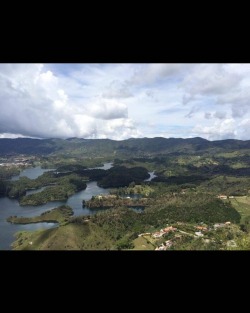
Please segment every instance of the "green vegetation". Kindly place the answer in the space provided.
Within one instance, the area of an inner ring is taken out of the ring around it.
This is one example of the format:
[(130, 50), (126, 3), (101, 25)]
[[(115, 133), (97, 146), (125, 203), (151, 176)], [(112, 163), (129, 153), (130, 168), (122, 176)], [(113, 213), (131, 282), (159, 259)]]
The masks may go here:
[(165, 196), (155, 200), (155, 204), (150, 206), (145, 209), (146, 218), (149, 217), (149, 219), (155, 223), (155, 226), (161, 226), (165, 221), (170, 222), (180, 221), (189, 222), (206, 222), (211, 223), (231, 221), (231, 222), (238, 223), (240, 222), (240, 214), (234, 209), (230, 203), (226, 203), (219, 199), (215, 199), (211, 196), (206, 194), (199, 193), (199, 194), (186, 194), (178, 196), (170, 197), (172, 196)]
[(94, 250), (99, 249), (103, 250), (112, 248), (113, 242), (108, 236), (107, 237), (100, 227), (87, 220), (86, 221), (82, 220), (80, 223), (78, 219), (72, 219), (71, 223), (66, 223), (65, 225), (51, 229), (33, 232), (19, 232), (16, 236), (16, 240), (13, 245), (13, 250)]
[(50, 156), (67, 159), (68, 158), (102, 158), (106, 160), (111, 158), (124, 159), (130, 159), (131, 155), (137, 158), (143, 158), (160, 157), (164, 155), (187, 156), (202, 156), (206, 154), (210, 157), (214, 155), (224, 158), (241, 157), (249, 154), (250, 145), (250, 141), (231, 140), (215, 141), (209, 141), (198, 137), (186, 139), (176, 138), (165, 138), (157, 137), (155, 138), (131, 138), (126, 140), (116, 141), (108, 139), (94, 139), (70, 138), (65, 140), (61, 139), (46, 139), (42, 140), (38, 139), (23, 138), (11, 139), (0, 139), (0, 155), (18, 154), (35, 155), (45, 157)]
[(103, 163), (111, 161), (110, 160), (110, 158), (104, 157), (87, 157), (80, 155), (76, 156), (72, 156), (69, 152), (66, 156), (66, 154), (62, 155), (53, 155), (45, 156), (41, 157), (41, 162), (42, 168), (53, 169), (55, 168), (60, 170), (60, 168), (66, 170), (64, 171), (71, 170), (75, 170), (79, 169), (99, 167), (103, 166)]
[(248, 196), (244, 196), (240, 197), (236, 197), (229, 199), (230, 202), (234, 208), (238, 211), (241, 216), (241, 222), (244, 223), (246, 219), (249, 219), (250, 215), (250, 197)]
[[(209, 225), (220, 222), (222, 223), (229, 222), (239, 223), (240, 217), (239, 213), (228, 203), (218, 199), (215, 199), (204, 194), (199, 194), (192, 200), (190, 196), (186, 196), (182, 194), (173, 195), (161, 193), (162, 189), (158, 190), (159, 198), (156, 203), (152, 204), (141, 213), (137, 213), (130, 209), (119, 207), (102, 211), (90, 216), (71, 217), (63, 226), (59, 226), (57, 229), (34, 232), (30, 234), (24, 233), (19, 234), (14, 245), (14, 249), (66, 249), (98, 249), (132, 249), (138, 247), (138, 240), (134, 241), (140, 233), (151, 232), (166, 227), (167, 224), (177, 225), (179, 221), (192, 224), (205, 223)], [(185, 225), (181, 227), (185, 233), (185, 238), (182, 242), (183, 246), (190, 244), (191, 240), (194, 236), (194, 228)], [(166, 239), (171, 240), (173, 235), (169, 234), (167, 238), (154, 240), (147, 239), (147, 244), (142, 244), (147, 247), (157, 247)], [(205, 245), (189, 246), (192, 249), (207, 247), (207, 244), (201, 243)], [(32, 247), (27, 243), (31, 241), (33, 242)], [(238, 230), (243, 234), (245, 232)], [(176, 245), (181, 249), (183, 247)]]
[(64, 176), (57, 179), (57, 185), (48, 187), (43, 190), (40, 192), (22, 197), (20, 200), (20, 205), (39, 205), (52, 201), (62, 201), (67, 200), (68, 197), (72, 195), (78, 191), (86, 189), (87, 186), (85, 181), (73, 174), (69, 174), (71, 175)]
[[(61, 166), (54, 171), (45, 172), (44, 174), (33, 180), (26, 177), (21, 177), (16, 181), (7, 181), (9, 182), (0, 181), (0, 194), (5, 195), (9, 197), (18, 199), (21, 205), (40, 205), (52, 201), (64, 201), (70, 196), (78, 191), (86, 189), (86, 181), (91, 180), (97, 180), (99, 186), (106, 188), (111, 187), (120, 187), (127, 186), (133, 182), (140, 183), (145, 179), (149, 177), (149, 175), (146, 169), (142, 167), (135, 167), (128, 169), (124, 167), (117, 166), (108, 170), (98, 169), (87, 169), (83, 166), (78, 164), (70, 164)], [(26, 195), (27, 190), (37, 189), (42, 187), (46, 187), (43, 191), (30, 195)]]
[(147, 197), (152, 193), (154, 192), (154, 189), (147, 184), (136, 185), (135, 183), (131, 183), (128, 187), (125, 187), (112, 190), (111, 193), (119, 196), (122, 195), (122, 196), (127, 195), (140, 195), (146, 197)]
[(224, 176), (219, 175), (206, 181), (200, 185), (199, 189), (203, 191), (209, 191), (210, 193), (219, 194), (224, 194), (228, 196), (242, 196), (247, 195), (250, 188), (250, 178), (242, 177), (241, 178), (237, 177), (228, 176), (224, 175)]
[(137, 250), (155, 250), (155, 245), (153, 245), (150, 241), (150, 239), (146, 239), (150, 236), (141, 236), (139, 237), (134, 240), (133, 241), (134, 248), (132, 249)]
[(10, 179), (12, 176), (17, 175), (20, 173), (21, 168), (16, 166), (8, 167), (4, 167), (0, 166), (0, 181)]
[(26, 194), (26, 190), (37, 189), (41, 187), (49, 185), (56, 184), (57, 179), (53, 172), (46, 172), (42, 174), (44, 175), (39, 176), (38, 178), (33, 180), (28, 178), (24, 176), (19, 178), (19, 180), (15, 181), (10, 181), (6, 182), (6, 195), (11, 198), (16, 198), (18, 199)]
[(43, 213), (39, 216), (31, 217), (23, 217), (11, 216), (7, 218), (7, 222), (8, 222), (16, 224), (27, 224), (34, 223), (47, 222), (60, 223), (60, 224), (68, 221), (69, 219), (73, 214), (73, 209), (68, 206), (63, 206), (59, 207)]
[(103, 211), (92, 216), (84, 217), (72, 217), (57, 228), (33, 232), (21, 232), (16, 235), (16, 240), (12, 247), (15, 249), (43, 249), (62, 250), (66, 249), (89, 250), (124, 249), (147, 250), (152, 250), (164, 246), (165, 242), (171, 243), (169, 247), (165, 246), (165, 250), (216, 250), (220, 249), (225, 250), (230, 250), (236, 248), (249, 249), (250, 245), (249, 234), (241, 230), (239, 226), (234, 224), (218, 224), (220, 228), (215, 228), (213, 224), (203, 224), (204, 231), (198, 233), (203, 237), (197, 235), (197, 227), (202, 224), (191, 223), (176, 223), (172, 224), (174, 231), (167, 233), (160, 238), (153, 238), (155, 231), (161, 230), (146, 224), (140, 219), (138, 214), (128, 209), (124, 209), (120, 208)]
[[(0, 193), (11, 198), (19, 199), (21, 205), (39, 205), (50, 201), (65, 200), (71, 195), (78, 191), (83, 190), (87, 187), (86, 182), (88, 179), (88, 177), (81, 175), (76, 174), (73, 172), (62, 173), (50, 171), (48, 172), (44, 172), (42, 175), (35, 179), (30, 179), (27, 177), (21, 177), (16, 181), (0, 181)], [(40, 188), (42, 187), (48, 187), (41, 192), (26, 196), (26, 191)]]
[(88, 200), (89, 201), (84, 201), (84, 205), (88, 208), (95, 208), (93, 209), (100, 208), (123, 207), (143, 207), (148, 206), (150, 204), (150, 200), (146, 198), (135, 199), (127, 198), (123, 198), (118, 196), (112, 195), (103, 196), (99, 195), (100, 196), (93, 196), (92, 199)]
[[(91, 140), (71, 138), (66, 140), (59, 139), (37, 140), (30, 139), (0, 140), (0, 155), (11, 153), (26, 153), (37, 157), (31, 162), (41, 162), (43, 167), (57, 169), (54, 171), (48, 172), (33, 180), (23, 177), (16, 181), (6, 181), (17, 169), (0, 169), (0, 195), (18, 199), (21, 205), (38, 205), (49, 201), (64, 200), (77, 191), (85, 189), (87, 181), (97, 181), (98, 186), (105, 188), (114, 188), (109, 196), (95, 196), (85, 204), (91, 208), (112, 208), (107, 210), (101, 210), (92, 216), (71, 217), (57, 228), (35, 232), (19, 234), (14, 249), (153, 249), (161, 247), (171, 250), (194, 249), (250, 249), (250, 197), (250, 141), (228, 140), (211, 142), (200, 138), (182, 139), (168, 138), (144, 138), (115, 141), (106, 139), (100, 140)], [(180, 233), (171, 232), (159, 238), (154, 238), (151, 234), (138, 237), (140, 233), (148, 232), (152, 233), (164, 228), (167, 224), (176, 227)], [(209, 230), (201, 236), (195, 234), (195, 226), (206, 224)], [(114, 167), (108, 170), (88, 168), (99, 166), (108, 161), (114, 161)], [(12, 222), (41, 221), (41, 217), (26, 219), (12, 217)], [(40, 188), (46, 187), (43, 191), (30, 195), (26, 195), (27, 190)], [(140, 206), (145, 207), (144, 212), (137, 213), (127, 207)], [(150, 182), (143, 181), (149, 177), (148, 171), (154, 171), (157, 176)], [(231, 222), (230, 226), (214, 229), (213, 224)], [(222, 194), (226, 199), (218, 199)]]
[(76, 189), (72, 186), (74, 185), (67, 184), (69, 185), (58, 186), (48, 187), (43, 190), (43, 191), (33, 194), (25, 196), (20, 199), (20, 205), (24, 206), (25, 205), (32, 205), (32, 206), (44, 204), (48, 202), (59, 201), (66, 201), (69, 196), (73, 195), (76, 191)]
[(108, 170), (106, 176), (98, 182), (98, 186), (105, 188), (112, 188), (128, 186), (131, 182), (137, 183), (141, 182), (146, 179), (150, 177), (146, 168), (140, 167), (127, 168), (124, 166), (114, 166), (114, 167)]

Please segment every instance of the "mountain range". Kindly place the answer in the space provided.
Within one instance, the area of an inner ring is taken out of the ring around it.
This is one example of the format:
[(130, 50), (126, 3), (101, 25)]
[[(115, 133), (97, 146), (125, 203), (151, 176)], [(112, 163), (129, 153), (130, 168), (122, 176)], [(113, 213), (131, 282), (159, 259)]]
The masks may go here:
[(157, 137), (153, 138), (132, 138), (125, 140), (117, 141), (109, 139), (88, 139), (78, 138), (58, 139), (54, 138), (48, 139), (42, 139), (20, 138), (12, 139), (4, 138), (0, 139), (0, 155), (26, 154), (27, 155), (58, 155), (65, 154), (82, 155), (87, 157), (110, 156), (120, 156), (129, 157), (133, 156), (142, 157), (147, 157), (159, 155), (174, 154), (191, 154), (189, 155), (208, 152), (209, 154), (213, 153), (228, 152), (239, 150), (250, 149), (250, 140), (246, 141), (231, 139), (211, 141), (198, 137), (185, 139), (179, 138), (170, 138)]

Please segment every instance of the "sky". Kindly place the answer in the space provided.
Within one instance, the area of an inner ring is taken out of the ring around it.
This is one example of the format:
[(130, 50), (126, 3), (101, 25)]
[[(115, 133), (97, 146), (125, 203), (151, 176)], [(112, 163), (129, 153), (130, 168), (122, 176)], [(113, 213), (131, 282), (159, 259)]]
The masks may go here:
[(250, 140), (250, 83), (250, 64), (161, 64), (157, 63), (149, 64), (124, 63), (116, 64), (22, 64), (0, 64), (0, 138), (30, 137), (35, 138), (68, 138), (73, 137), (97, 139), (107, 138), (117, 140), (142, 137), (166, 137), (183, 138), (200, 137), (210, 140), (233, 139)]

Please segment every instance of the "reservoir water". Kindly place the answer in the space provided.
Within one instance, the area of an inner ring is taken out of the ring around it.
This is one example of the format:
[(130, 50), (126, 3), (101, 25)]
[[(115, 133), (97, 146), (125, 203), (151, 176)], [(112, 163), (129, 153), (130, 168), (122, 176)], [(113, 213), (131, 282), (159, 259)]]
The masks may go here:
[(148, 179), (144, 180), (145, 182), (150, 181), (154, 178), (158, 176), (154, 174), (156, 172), (152, 171), (154, 172), (147, 172), (151, 175), (150, 176)]
[(53, 169), (43, 169), (39, 166), (31, 168), (24, 169), (19, 175), (17, 175), (14, 176), (10, 179), (13, 181), (17, 180), (21, 177), (26, 176), (31, 179), (36, 179), (37, 177), (41, 175), (45, 172), (49, 171), (53, 171)]
[[(18, 201), (15, 199), (10, 199), (7, 197), (0, 197), (0, 250), (11, 250), (11, 244), (15, 239), (14, 234), (19, 231), (30, 231), (40, 229), (45, 229), (58, 226), (56, 223), (41, 223), (20, 225), (8, 223), (6, 220), (9, 216), (21, 216), (28, 217), (37, 216), (44, 212), (52, 209), (61, 205), (66, 204), (72, 207), (75, 216), (82, 215), (90, 215), (95, 213), (97, 211), (88, 209), (82, 207), (82, 200), (89, 200), (93, 195), (102, 194), (108, 194), (110, 189), (104, 189), (97, 186), (97, 182), (88, 182), (86, 189), (71, 196), (65, 201), (50, 202), (43, 205), (35, 206), (20, 206)], [(39, 167), (26, 169), (20, 173), (20, 175), (12, 177), (12, 180), (16, 180), (22, 176), (26, 176), (29, 178), (34, 179), (43, 174), (45, 172), (50, 170), (46, 169)], [(36, 190), (31, 190), (26, 193), (30, 194), (42, 191), (46, 187), (43, 187)], [(104, 169), (108, 169), (112, 167), (112, 163), (105, 163), (104, 166), (98, 168)]]
[[(31, 231), (41, 229), (46, 229), (57, 226), (57, 223), (41, 223), (21, 225), (8, 223), (6, 220), (9, 216), (19, 216), (30, 217), (37, 216), (44, 212), (52, 209), (64, 204), (68, 205), (74, 210), (74, 216), (83, 215), (90, 215), (95, 213), (99, 210), (90, 209), (82, 206), (82, 200), (89, 200), (93, 196), (100, 194), (108, 194), (111, 189), (105, 189), (97, 186), (97, 181), (87, 182), (87, 188), (71, 196), (65, 201), (50, 202), (43, 205), (35, 206), (20, 206), (18, 201), (15, 199), (10, 199), (7, 197), (0, 197), (0, 250), (11, 250), (11, 244), (15, 239), (14, 234), (19, 231)], [(50, 171), (47, 169), (43, 169), (39, 167), (26, 169), (20, 173), (20, 175), (12, 177), (12, 180), (16, 180), (22, 176), (26, 176), (29, 178), (34, 179), (41, 175), (46, 171)], [(112, 167), (112, 163), (105, 163), (104, 166), (98, 168), (107, 170)], [(27, 191), (27, 194), (35, 193), (42, 191), (45, 187), (39, 188), (41, 189)], [(150, 177), (147, 181), (152, 180), (154, 173), (149, 171)]]

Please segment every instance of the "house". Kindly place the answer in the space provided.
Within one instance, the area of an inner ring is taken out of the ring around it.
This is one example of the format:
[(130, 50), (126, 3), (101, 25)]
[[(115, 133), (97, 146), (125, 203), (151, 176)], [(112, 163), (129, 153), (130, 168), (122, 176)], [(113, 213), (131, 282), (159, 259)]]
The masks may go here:
[(161, 236), (165, 233), (161, 232), (156, 232), (153, 234), (153, 238), (158, 238), (163, 237)]
[(167, 240), (169, 241), (165, 241), (165, 246), (168, 248), (172, 246), (173, 244), (171, 240)]
[(206, 231), (207, 231), (207, 227), (203, 226), (196, 226), (195, 228), (201, 231), (201, 230)]
[(227, 199), (227, 196), (225, 195), (218, 195), (217, 198), (222, 199)]
[(147, 232), (146, 233), (142, 233), (137, 236), (139, 237), (147, 235), (151, 235), (151, 233)]
[(227, 246), (230, 247), (237, 247), (237, 245), (235, 241), (233, 240), (231, 240), (227, 242)]
[(160, 251), (166, 250), (165, 246), (163, 245), (160, 246), (154, 249)]
[(195, 232), (195, 235), (199, 237), (203, 237), (204, 235), (199, 231), (200, 232)]
[(158, 247), (154, 250), (156, 250), (161, 251), (166, 250), (172, 246), (173, 244), (171, 240), (169, 240), (165, 242), (165, 246), (164, 244), (162, 244)]
[(221, 223), (218, 223), (214, 224), (214, 229), (225, 227), (225, 224)]
[(164, 233), (168, 233), (172, 231), (176, 231), (178, 229), (173, 227), (174, 226), (170, 226), (168, 227), (167, 227), (162, 230)]

